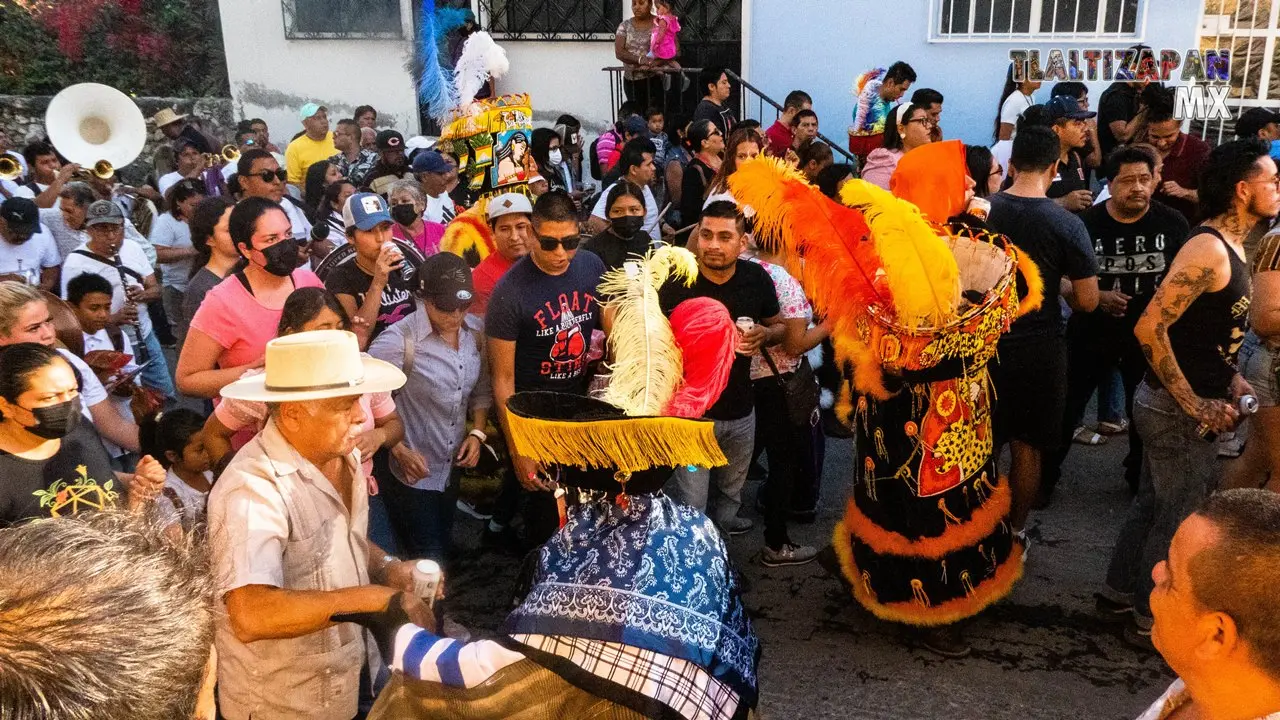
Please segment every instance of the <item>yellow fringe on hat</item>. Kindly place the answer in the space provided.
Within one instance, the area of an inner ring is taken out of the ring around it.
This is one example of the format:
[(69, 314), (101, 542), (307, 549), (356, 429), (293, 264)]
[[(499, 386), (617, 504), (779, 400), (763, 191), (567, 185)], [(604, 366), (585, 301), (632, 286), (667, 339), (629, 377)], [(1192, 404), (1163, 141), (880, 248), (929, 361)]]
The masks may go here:
[(648, 417), (587, 421), (558, 421), (523, 417), (507, 411), (508, 425), (515, 453), (544, 464), (556, 464), (580, 467), (609, 468), (632, 472), (658, 467), (698, 466), (705, 468), (729, 464), (715, 439), (713, 422), (670, 417)]
[(959, 269), (954, 255), (915, 206), (866, 181), (850, 180), (841, 191), (842, 203), (863, 211), (885, 271), (885, 276), (896, 313), (896, 323), (908, 329), (923, 327), (940, 327), (954, 320), (960, 297)]
[(603, 275), (597, 293), (610, 299), (604, 304), (616, 310), (608, 341), (614, 360), (610, 367), (610, 380), (602, 399), (621, 409), (629, 416), (660, 416), (683, 380), (683, 359), (670, 324), (661, 309), (657, 290), (672, 276), (687, 286), (695, 281), (698, 271), (697, 258), (685, 248), (664, 246)]

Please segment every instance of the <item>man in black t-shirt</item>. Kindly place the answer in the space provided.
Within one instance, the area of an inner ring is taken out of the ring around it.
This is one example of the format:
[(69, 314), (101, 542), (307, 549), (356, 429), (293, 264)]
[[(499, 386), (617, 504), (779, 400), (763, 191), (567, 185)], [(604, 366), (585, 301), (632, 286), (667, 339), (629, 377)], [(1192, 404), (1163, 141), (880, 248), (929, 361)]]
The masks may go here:
[[(1013, 493), (1012, 525), (1020, 534), (1040, 488), (1042, 453), (1052, 450), (1059, 441), (1066, 397), (1066, 352), (1059, 299), (1062, 279), (1069, 279), (1066, 301), (1075, 311), (1092, 311), (1098, 304), (1097, 265), (1086, 228), (1080, 220), (1044, 195), (1057, 172), (1060, 154), (1059, 136), (1047, 128), (1035, 126), (1022, 129), (1014, 139), (1010, 163), (1016, 172), (1011, 188), (992, 197), (989, 223), (993, 230), (1004, 234), (1035, 263), (1043, 281), (1043, 299), (1040, 307), (1019, 318), (999, 341), (998, 361), (991, 364), (991, 376), (998, 400), (994, 417), (997, 444), (1011, 443), (1013, 461), (1010, 476)], [(1025, 294), (1025, 285), (1019, 280), (1019, 294)]]
[[(1134, 328), (1188, 233), (1188, 224), (1180, 213), (1150, 198), (1154, 188), (1155, 158), (1135, 147), (1122, 147), (1112, 153), (1103, 169), (1113, 195), (1104, 203), (1097, 204), (1080, 214), (1091, 238), (1099, 267), (1099, 307), (1093, 312), (1074, 312), (1067, 325), (1068, 365), (1068, 388), (1061, 444), (1045, 464), (1043, 493), (1047, 496), (1060, 476), (1060, 467), (1071, 447), (1071, 436), (1101, 380), (1114, 368), (1119, 367), (1125, 391), (1126, 413), (1131, 418), (1134, 393), (1146, 369), (1146, 361), (1134, 335)], [(1142, 444), (1135, 424), (1129, 424), (1129, 451), (1125, 461), (1125, 475), (1131, 489), (1136, 492), (1141, 468)]]
[[(594, 331), (602, 326), (602, 312), (595, 292), (605, 268), (598, 256), (577, 251), (581, 241), (574, 202), (566, 192), (552, 191), (541, 196), (533, 209), (534, 240), (529, 243), (529, 252), (498, 280), (488, 304), (485, 323), (497, 414), (505, 429), (507, 400), (516, 392), (539, 391), (586, 394), (589, 377), (588, 356)], [(541, 466), (531, 459), (512, 455), (515, 479), (530, 495), (526, 518), (527, 543), (540, 544), (558, 529), (558, 519), (551, 484)], [(515, 510), (510, 487), (504, 487), (504, 497), (488, 530), (500, 533)]]
[(1139, 99), (1140, 83), (1124, 80), (1118, 80), (1105, 89), (1099, 99), (1099, 112), (1098, 135), (1104, 157), (1108, 156), (1118, 145), (1129, 142), (1141, 122), (1139, 116)]
[(747, 532), (754, 525), (749, 519), (738, 517), (742, 491), (754, 446), (755, 425), (754, 394), (750, 376), (751, 357), (763, 346), (776, 344), (784, 340), (785, 328), (773, 281), (760, 266), (738, 257), (746, 248), (745, 222), (734, 203), (720, 200), (705, 207), (696, 235), (699, 272), (694, 285), (687, 287), (677, 281), (670, 281), (658, 292), (663, 312), (669, 315), (682, 301), (696, 297), (709, 297), (723, 303), (735, 319), (749, 318), (754, 326), (744, 331), (727, 385), (716, 402), (705, 413), (715, 424), (716, 436), (729, 465), (713, 469), (678, 470), (672, 482), (672, 496), (693, 507), (704, 510), (729, 535)]
[(356, 329), (363, 349), (386, 327), (399, 321), (414, 311), (415, 305), (411, 290), (414, 267), (406, 263), (402, 253), (391, 241), (391, 218), (386, 204), (381, 196), (371, 193), (358, 193), (349, 197), (344, 206), (343, 215), (348, 241), (355, 249), (355, 258), (333, 268), (325, 279), (326, 289), (336, 297), (353, 321), (359, 319)]
[(1060, 149), (1058, 171), (1046, 191), (1046, 196), (1071, 212), (1079, 212), (1091, 206), (1093, 198), (1089, 186), (1088, 176), (1080, 154), (1089, 139), (1089, 120), (1095, 117), (1096, 113), (1081, 109), (1076, 98), (1065, 95), (1053, 97), (1046, 105), (1053, 131), (1059, 139)]

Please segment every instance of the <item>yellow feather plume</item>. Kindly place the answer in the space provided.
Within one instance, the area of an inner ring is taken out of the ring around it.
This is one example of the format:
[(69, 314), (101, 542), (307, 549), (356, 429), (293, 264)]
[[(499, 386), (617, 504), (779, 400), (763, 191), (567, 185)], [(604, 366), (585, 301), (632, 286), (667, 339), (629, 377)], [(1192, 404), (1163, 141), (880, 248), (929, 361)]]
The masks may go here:
[(955, 319), (960, 297), (959, 269), (954, 255), (914, 205), (862, 180), (851, 180), (841, 191), (842, 202), (863, 212), (874, 239), (877, 252), (881, 260), (899, 324), (907, 328), (938, 327)]
[(683, 379), (682, 354), (675, 341), (671, 327), (660, 307), (658, 289), (672, 276), (691, 286), (698, 271), (695, 255), (683, 248), (664, 246), (605, 274), (597, 291), (608, 299), (604, 305), (615, 313), (608, 341), (612, 352), (611, 379), (602, 399), (621, 409), (629, 416), (660, 416)]

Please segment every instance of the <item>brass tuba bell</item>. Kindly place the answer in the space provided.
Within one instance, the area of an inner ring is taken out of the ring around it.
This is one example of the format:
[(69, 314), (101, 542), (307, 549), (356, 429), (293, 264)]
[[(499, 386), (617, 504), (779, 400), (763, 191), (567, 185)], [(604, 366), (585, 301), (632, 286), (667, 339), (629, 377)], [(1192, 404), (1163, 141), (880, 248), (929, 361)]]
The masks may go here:
[(128, 96), (111, 87), (94, 83), (82, 83), (63, 89), (50, 102), (45, 116), (46, 129), (51, 143), (67, 160), (83, 165), (85, 173), (103, 179), (112, 178), (116, 169), (128, 165), (141, 153), (146, 139), (146, 122), (137, 106)]
[(22, 175), (22, 169), (20, 164), (11, 156), (7, 154), (0, 154), (0, 180), (12, 181)]

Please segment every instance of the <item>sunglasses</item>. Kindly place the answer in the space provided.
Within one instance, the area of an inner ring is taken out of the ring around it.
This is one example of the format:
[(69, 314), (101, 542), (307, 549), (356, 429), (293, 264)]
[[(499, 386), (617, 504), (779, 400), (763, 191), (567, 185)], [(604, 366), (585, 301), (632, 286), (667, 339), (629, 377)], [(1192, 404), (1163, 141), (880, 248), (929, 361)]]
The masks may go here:
[(282, 182), (286, 181), (288, 176), (286, 169), (277, 169), (276, 171), (264, 170), (260, 172), (251, 174), (251, 177), (255, 177), (260, 179), (265, 183), (272, 183), (274, 179)]
[(582, 241), (581, 235), (574, 235), (563, 238), (556, 238), (544, 236), (538, 236), (538, 241), (543, 251), (550, 252), (554, 251), (558, 246), (562, 246), (566, 251), (573, 251), (577, 249)]

